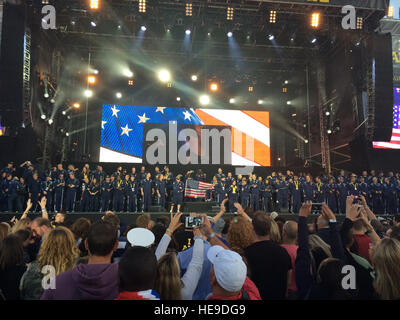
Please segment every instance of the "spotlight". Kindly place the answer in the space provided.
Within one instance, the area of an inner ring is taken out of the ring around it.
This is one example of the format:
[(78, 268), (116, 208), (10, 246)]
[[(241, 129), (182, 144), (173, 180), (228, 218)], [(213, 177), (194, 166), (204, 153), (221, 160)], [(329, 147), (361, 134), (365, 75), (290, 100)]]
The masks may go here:
[(201, 105), (208, 105), (210, 103), (210, 99), (208, 95), (202, 95), (199, 100)]
[(258, 100), (258, 104), (260, 105), (263, 104), (263, 100), (259, 99), (261, 100)]
[(146, 0), (139, 0), (139, 13), (146, 13)]
[(71, 118), (70, 114), (69, 116), (68, 114), (67, 119), (70, 120)]
[(274, 35), (270, 34), (268, 38), (270, 41), (274, 40)]
[(90, 9), (95, 10), (99, 9), (99, 0), (90, 0)]
[(188, 29), (185, 31), (186, 35), (190, 35), (191, 33), (191, 31), (192, 30)]
[(44, 92), (44, 97), (47, 98), (49, 98), (49, 94), (46, 92), (45, 94)]
[(291, 101), (287, 101), (287, 105), (291, 105)]
[(207, 36), (210, 37), (211, 35), (210, 31), (209, 33), (208, 31)]
[(121, 30), (122, 26), (121, 28), (121, 24), (120, 26), (119, 24), (117, 28), (120, 30)]
[(285, 84), (289, 84), (287, 83), (290, 81), (286, 80), (284, 82)]
[(214, 82), (210, 84), (210, 90), (214, 92), (218, 91), (219, 87), (218, 83)]
[(182, 98), (178, 97), (176, 99), (178, 102), (182, 100), (180, 99)]
[(229, 21), (233, 20), (234, 16), (234, 8), (230, 7), (228, 7), (227, 10), (227, 20), (231, 20)]
[(96, 27), (97, 25), (95, 21), (91, 21), (91, 25), (92, 27)]
[(276, 13), (278, 13), (274, 10), (272, 10), (270, 11), (269, 22), (272, 24), (276, 23)]
[(361, 17), (357, 17), (357, 21), (356, 26), (357, 29), (363, 29), (363, 18)]
[(331, 134), (332, 132), (331, 128), (330, 130), (329, 128), (327, 131), (328, 134)]
[(198, 80), (198, 76), (196, 75), (192, 75), (191, 78), (192, 82), (193, 80), (194, 82)]
[(62, 110), (62, 115), (66, 115), (67, 112), (64, 110), (63, 112)]
[(314, 37), (311, 41), (311, 43), (314, 43), (312, 44), (316, 43), (317, 39)]
[(170, 81), (171, 77), (170, 72), (168, 70), (162, 69), (164, 70), (159, 71), (158, 76), (160, 81), (162, 82), (166, 82)]
[(95, 70), (94, 68), (93, 73), (97, 75), (98, 73), (99, 75), (99, 72), (96, 68)]
[(117, 91), (116, 96), (117, 99), (121, 99), (122, 97), (122, 95), (119, 91), (118, 93)]
[(235, 103), (235, 99), (234, 98), (230, 98), (229, 101), (230, 104), (234, 104)]
[(192, 16), (192, 3), (188, 2), (187, 4), (186, 2), (186, 16)]
[(133, 72), (131, 70), (127, 69), (126, 68), (123, 72), (124, 76), (129, 77), (127, 78), (132, 78), (133, 76)]
[(141, 31), (146, 31), (147, 30), (146, 26), (142, 25), (144, 26), (141, 26)]
[(281, 161), (281, 158), (279, 157), (276, 159), (279, 161)]
[(305, 144), (308, 144), (309, 141), (306, 139), (304, 140)]
[(248, 89), (249, 92), (253, 92), (254, 88), (253, 86), (249, 86)]
[(49, 125), (52, 125), (54, 121), (52, 120), (54, 119), (49, 119), (48, 121)]
[(93, 96), (93, 91), (91, 90), (85, 90), (84, 93), (85, 96), (88, 97), (88, 98)]
[(96, 82), (96, 77), (92, 75), (89, 75), (87, 78), (87, 82), (90, 84), (95, 84)]
[(228, 37), (232, 37), (233, 35), (233, 33), (232, 32), (228, 32), (227, 35)]
[(329, 110), (328, 112), (327, 110), (325, 114), (327, 115), (325, 116), (327, 116), (331, 115), (330, 114)]
[(46, 115), (44, 114), (42, 114), (41, 117), (41, 119), (45, 120), (46, 119)]
[(311, 19), (311, 27), (316, 28), (318, 28), (320, 23), (320, 13), (316, 12), (315, 12), (313, 14), (312, 12)]
[(65, 134), (68, 138), (70, 134), (67, 132)]
[(53, 97), (50, 101), (50, 103), (55, 104), (55, 102), (56, 102), (54, 98)]

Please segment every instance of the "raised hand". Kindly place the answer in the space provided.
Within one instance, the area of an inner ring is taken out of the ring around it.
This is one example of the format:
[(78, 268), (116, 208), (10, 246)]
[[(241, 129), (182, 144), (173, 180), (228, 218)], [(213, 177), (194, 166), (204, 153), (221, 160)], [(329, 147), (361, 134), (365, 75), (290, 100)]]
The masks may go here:
[(310, 201), (306, 201), (308, 202), (303, 203), (301, 208), (300, 209), (299, 216), (308, 218), (310, 216), (312, 207), (312, 202)]

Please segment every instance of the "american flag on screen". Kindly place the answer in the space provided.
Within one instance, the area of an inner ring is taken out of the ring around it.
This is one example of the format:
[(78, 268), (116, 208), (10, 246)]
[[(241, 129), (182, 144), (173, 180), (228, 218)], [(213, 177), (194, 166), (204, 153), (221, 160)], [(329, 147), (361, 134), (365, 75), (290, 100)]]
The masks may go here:
[(270, 151), (270, 124), (268, 111), (254, 111), (214, 109), (181, 108), (137, 106), (109, 105), (103, 105), (101, 142), (100, 153), (100, 162), (113, 162), (142, 163), (143, 154), (144, 130), (144, 124), (167, 124), (172, 122), (178, 125), (188, 125), (221, 126), (230, 127), (232, 132), (232, 165), (271, 166)]
[(394, 88), (394, 100), (396, 104), (394, 105), (393, 110), (393, 128), (391, 140), (390, 142), (373, 142), (373, 147), (375, 148), (388, 149), (400, 149), (400, 118), (399, 114), (400, 108), (400, 88)]
[(197, 198), (205, 198), (206, 196), (206, 191), (214, 188), (212, 183), (207, 183), (191, 179), (187, 179), (189, 180), (186, 180), (185, 191), (185, 195), (186, 197)]

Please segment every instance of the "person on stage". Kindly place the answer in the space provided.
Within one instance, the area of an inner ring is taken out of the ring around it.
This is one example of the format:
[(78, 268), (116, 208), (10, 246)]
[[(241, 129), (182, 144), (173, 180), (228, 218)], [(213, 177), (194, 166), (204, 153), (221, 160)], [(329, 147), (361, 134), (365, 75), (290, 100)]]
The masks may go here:
[(180, 213), (181, 206), (183, 202), (183, 195), (185, 187), (183, 183), (183, 181), (182, 183), (179, 175), (178, 177), (177, 175), (176, 180), (173, 184), (172, 198), (172, 202), (170, 212), (172, 213), (174, 209), (175, 205), (177, 208), (177, 212)]

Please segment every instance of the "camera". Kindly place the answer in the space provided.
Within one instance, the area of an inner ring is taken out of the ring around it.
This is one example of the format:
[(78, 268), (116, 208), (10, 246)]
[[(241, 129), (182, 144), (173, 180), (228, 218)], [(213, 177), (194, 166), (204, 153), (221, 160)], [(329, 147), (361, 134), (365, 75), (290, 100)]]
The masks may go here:
[(192, 229), (195, 227), (197, 227), (201, 226), (204, 222), (204, 217), (190, 216), (184, 216), (184, 223), (185, 229)]

